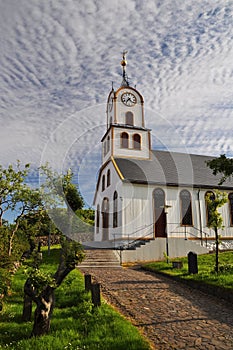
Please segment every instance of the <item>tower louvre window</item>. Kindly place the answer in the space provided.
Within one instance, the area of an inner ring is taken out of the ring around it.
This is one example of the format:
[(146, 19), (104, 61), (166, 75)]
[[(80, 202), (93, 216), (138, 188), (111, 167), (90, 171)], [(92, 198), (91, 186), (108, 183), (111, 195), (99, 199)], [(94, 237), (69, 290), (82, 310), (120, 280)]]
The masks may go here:
[(124, 148), (128, 148), (129, 146), (129, 137), (128, 133), (124, 132), (122, 133), (121, 134), (121, 147)]
[(141, 136), (138, 134), (134, 134), (133, 137), (133, 148), (139, 150), (141, 149)]
[(129, 112), (126, 112), (126, 125), (128, 125), (133, 126), (134, 124), (134, 116), (132, 112), (131, 111), (127, 111)]

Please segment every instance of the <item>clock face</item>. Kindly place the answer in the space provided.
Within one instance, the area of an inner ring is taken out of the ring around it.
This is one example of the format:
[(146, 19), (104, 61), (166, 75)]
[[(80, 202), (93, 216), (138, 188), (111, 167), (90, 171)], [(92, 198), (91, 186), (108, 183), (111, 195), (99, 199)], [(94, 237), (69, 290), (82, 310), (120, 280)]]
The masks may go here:
[(122, 102), (126, 105), (130, 107), (136, 104), (137, 100), (135, 95), (129, 92), (125, 92), (127, 93), (123, 93), (121, 97)]

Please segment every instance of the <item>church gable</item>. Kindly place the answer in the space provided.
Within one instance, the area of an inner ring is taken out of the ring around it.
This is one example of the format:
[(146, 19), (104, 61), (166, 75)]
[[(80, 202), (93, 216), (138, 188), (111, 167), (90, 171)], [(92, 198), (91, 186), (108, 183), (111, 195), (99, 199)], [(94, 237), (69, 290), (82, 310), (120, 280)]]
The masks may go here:
[(122, 183), (123, 177), (115, 162), (113, 158), (108, 162), (102, 168), (99, 174), (95, 196), (94, 200), (94, 204), (96, 208), (95, 219), (95, 240), (98, 241), (107, 240), (111, 240), (114, 238), (114, 234), (117, 234), (122, 225), (121, 218), (121, 213)]
[(116, 189), (120, 187), (120, 183), (124, 178), (114, 159), (112, 157), (111, 160), (104, 164), (104, 166), (100, 169), (97, 182), (95, 194), (93, 204), (94, 205), (96, 206), (97, 201), (101, 202), (102, 199), (106, 196), (110, 197), (112, 192)]

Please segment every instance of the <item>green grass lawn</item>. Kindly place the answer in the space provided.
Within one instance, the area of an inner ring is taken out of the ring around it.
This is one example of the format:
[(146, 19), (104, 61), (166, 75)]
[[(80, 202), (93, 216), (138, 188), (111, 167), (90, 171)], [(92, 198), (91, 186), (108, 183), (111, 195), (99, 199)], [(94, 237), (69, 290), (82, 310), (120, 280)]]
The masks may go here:
[[(173, 276), (181, 280), (200, 282), (198, 283), (203, 284), (219, 287), (231, 292), (233, 292), (233, 252), (221, 252), (219, 255), (219, 263), (220, 271), (218, 274), (214, 271), (215, 263), (215, 254), (210, 254), (200, 255), (197, 257), (198, 265), (198, 274), (188, 274), (188, 261), (187, 257), (177, 259), (173, 259), (168, 263), (165, 261), (147, 263), (142, 266), (151, 271), (163, 273), (168, 275)], [(179, 269), (172, 267), (172, 260), (178, 260), (183, 262), (183, 268)]]
[[(51, 324), (51, 331), (48, 335), (37, 338), (30, 338), (33, 322), (22, 322), (21, 318), (23, 305), (23, 286), (26, 279), (23, 266), (15, 274), (13, 281), (11, 294), (7, 298), (3, 310), (0, 314), (0, 349), (23, 350), (63, 350), (67, 349), (74, 350), (93, 350), (97, 349), (106, 350), (149, 350), (150, 346), (132, 324), (120, 315), (102, 300), (101, 307), (93, 309), (91, 302), (91, 294), (84, 291), (84, 279), (82, 274), (77, 270), (72, 271), (66, 278), (62, 284), (56, 291), (56, 303)], [(43, 251), (43, 263), (42, 267), (48, 271), (55, 272), (59, 255), (58, 247), (51, 250), (51, 254), (49, 257), (47, 251)]]

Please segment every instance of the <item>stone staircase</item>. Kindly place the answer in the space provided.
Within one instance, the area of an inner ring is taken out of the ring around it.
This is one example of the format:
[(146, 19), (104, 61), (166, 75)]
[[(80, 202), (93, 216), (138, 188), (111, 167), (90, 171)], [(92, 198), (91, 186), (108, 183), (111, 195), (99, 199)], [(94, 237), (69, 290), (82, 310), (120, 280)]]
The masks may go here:
[(86, 249), (85, 252), (86, 257), (84, 261), (80, 264), (79, 263), (78, 268), (121, 268), (120, 264), (120, 260), (118, 259), (117, 252), (113, 250), (109, 249)]

